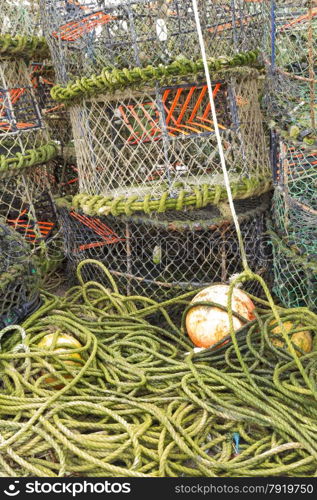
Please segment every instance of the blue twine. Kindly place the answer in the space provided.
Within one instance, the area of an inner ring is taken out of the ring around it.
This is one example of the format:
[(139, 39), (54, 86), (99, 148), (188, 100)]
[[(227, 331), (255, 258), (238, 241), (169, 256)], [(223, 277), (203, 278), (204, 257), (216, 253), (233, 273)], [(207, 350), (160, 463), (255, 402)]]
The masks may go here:
[(240, 434), (238, 432), (234, 432), (232, 436), (232, 438), (234, 442), (234, 447), (235, 453), (237, 456), (240, 452), (240, 446), (239, 448), (240, 442)]

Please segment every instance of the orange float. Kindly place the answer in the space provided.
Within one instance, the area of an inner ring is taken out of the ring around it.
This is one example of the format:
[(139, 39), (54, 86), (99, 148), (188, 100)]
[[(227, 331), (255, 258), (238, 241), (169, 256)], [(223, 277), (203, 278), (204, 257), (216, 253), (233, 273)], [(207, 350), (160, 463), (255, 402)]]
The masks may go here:
[[(230, 333), (229, 321), (229, 317), (227, 312), (217, 307), (199, 305), (196, 307), (192, 307), (188, 312), (185, 319), (186, 330), (193, 343), (198, 347), (207, 348), (213, 346), (219, 342)], [(232, 298), (232, 311), (245, 318), (245, 322), (234, 316), (233, 321), (234, 330), (237, 330), (249, 321), (255, 319), (254, 313), (255, 305), (247, 295), (240, 289), (234, 287)], [(201, 291), (192, 299), (191, 304), (198, 302), (214, 302), (227, 308), (228, 300), (229, 285), (221, 284), (213, 285)]]

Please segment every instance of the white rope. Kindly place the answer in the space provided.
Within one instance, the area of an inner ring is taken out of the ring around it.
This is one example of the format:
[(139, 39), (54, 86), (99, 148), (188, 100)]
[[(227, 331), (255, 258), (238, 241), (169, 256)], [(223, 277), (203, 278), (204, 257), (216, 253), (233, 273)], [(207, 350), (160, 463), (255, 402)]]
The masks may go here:
[(238, 219), (234, 206), (231, 188), (223, 149), (221, 137), (219, 130), (217, 116), (214, 102), (212, 86), (208, 66), (204, 42), (198, 9), (197, 0), (192, 0), (193, 7), (196, 25), (202, 57), (208, 90), (211, 107), (212, 117), (214, 125), (217, 142), (224, 179), (229, 204), (236, 230), (238, 238), (242, 261), (243, 267), (245, 270), (249, 270), (245, 250)]

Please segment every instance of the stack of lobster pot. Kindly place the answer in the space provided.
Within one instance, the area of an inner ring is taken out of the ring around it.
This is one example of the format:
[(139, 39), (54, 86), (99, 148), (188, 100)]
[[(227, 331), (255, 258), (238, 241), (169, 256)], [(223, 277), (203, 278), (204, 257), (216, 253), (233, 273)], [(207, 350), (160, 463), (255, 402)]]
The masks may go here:
[(36, 25), (36, 12), (32, 12), (32, 5), (28, 2), (18, 2), (3, 0), (1, 4), (0, 37), (0, 107), (1, 111), (0, 122), (0, 215), (6, 223), (18, 232), (36, 248), (44, 248), (46, 242), (53, 230), (56, 220), (48, 187), (49, 175), (46, 164), (56, 155), (57, 145), (49, 141), (35, 97), (29, 73), (28, 63), (30, 58), (43, 58), (48, 56), (47, 45), (44, 38), (34, 36)]
[[(239, 248), (226, 193), (192, 4), (192, 0), (124, 0), (120, 1), (92, 0), (41, 0), (42, 26), (50, 49), (58, 84), (52, 90), (53, 99), (69, 108), (74, 138), (79, 182), (78, 195), (59, 201), (59, 212), (65, 235), (65, 250), (72, 276), (77, 263), (86, 258), (94, 258), (103, 262), (118, 279), (124, 292), (130, 294), (140, 293), (159, 298), (219, 281), (227, 282), (231, 275), (242, 270)], [(269, 159), (258, 98), (259, 78), (257, 45), (263, 34), (265, 15), (263, 3), (258, 1), (203, 0), (198, 2), (214, 98), (230, 182), (249, 260), (253, 269), (265, 276), (268, 268), (268, 257), (264, 241), (265, 215), (269, 205), (270, 175)], [(93, 268), (86, 267), (90, 279), (94, 279)], [(254, 292), (256, 287), (254, 283), (249, 285)]]
[(317, 310), (317, 126), (316, 88), (317, 82), (317, 48), (316, 44), (317, 28), (317, 4), (315, 0), (304, 2), (292, 0), (288, 1), (275, 0), (272, 4), (271, 33), (271, 45), (273, 49), (268, 64), (269, 82), (267, 100), (267, 106), (271, 121), (272, 137), (272, 161), (275, 186), (272, 211), (271, 235), (274, 257), (274, 292), (285, 307), (307, 306), (314, 310)]

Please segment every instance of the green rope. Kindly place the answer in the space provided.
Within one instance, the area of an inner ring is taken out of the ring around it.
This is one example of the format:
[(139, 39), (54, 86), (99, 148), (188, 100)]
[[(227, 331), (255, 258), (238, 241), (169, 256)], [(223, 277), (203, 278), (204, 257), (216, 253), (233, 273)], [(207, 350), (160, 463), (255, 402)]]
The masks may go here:
[(0, 57), (17, 57), (17, 56), (40, 59), (44, 59), (49, 58), (49, 52), (48, 48), (47, 43), (44, 37), (29, 36), (25, 36), (17, 35), (13, 37), (9, 34), (0, 35)]
[(52, 159), (57, 155), (58, 151), (58, 145), (53, 142), (44, 145), (39, 147), (35, 149), (29, 149), (22, 153), (17, 153), (13, 156), (0, 155), (0, 179), (22, 174), (21, 173), (26, 169), (38, 165), (46, 163)]
[[(70, 203), (70, 198), (56, 200), (57, 204), (78, 210), (82, 210), (86, 215), (112, 215), (116, 216), (123, 214), (129, 216), (136, 212), (143, 212), (148, 213), (155, 212), (162, 213), (168, 210), (182, 210), (186, 207), (193, 207), (197, 209), (203, 208), (210, 204), (217, 204), (228, 199), (225, 187), (220, 185), (208, 185), (204, 184), (200, 186), (195, 186), (195, 190), (191, 192), (185, 190), (181, 190), (176, 197), (171, 197), (168, 192), (163, 193), (160, 199), (152, 200), (147, 197), (141, 200), (136, 197), (127, 198), (121, 197), (115, 198), (98, 195), (79, 194), (74, 196)], [(262, 194), (270, 190), (272, 185), (271, 179), (265, 178), (243, 179), (238, 183), (231, 185), (234, 199), (243, 199)]]
[[(180, 58), (167, 65), (160, 65), (156, 67), (150, 65), (144, 68), (122, 69), (115, 69), (111, 70), (104, 68), (100, 74), (70, 82), (65, 88), (60, 85), (55, 85), (51, 91), (52, 98), (60, 102), (71, 103), (73, 100), (86, 97), (128, 88), (135, 88), (140, 89), (158, 80), (162, 84), (166, 84), (170, 82), (175, 82), (175, 79), (182, 77), (182, 82), (185, 76), (196, 77), (203, 72), (204, 68), (202, 59), (194, 61), (184, 58)], [(247, 66), (258, 65), (258, 61), (259, 51), (254, 51), (238, 54), (231, 58), (227, 57), (222, 57), (218, 59), (208, 59), (208, 65), (209, 71), (213, 73), (219, 73), (225, 69), (236, 68), (235, 73), (241, 77), (246, 76), (251, 76), (255, 77), (259, 74), (255, 68), (245, 68), (242, 66)]]
[[(226, 337), (229, 342), (196, 353), (178, 320), (172, 319), (175, 309), (181, 305), (185, 311), (194, 292), (159, 303), (144, 297), (120, 296), (117, 285), (109, 271), (99, 262), (90, 260), (81, 263), (78, 269), (79, 286), (70, 289), (64, 297), (47, 296), (41, 309), (28, 318), (22, 327), (6, 329), (1, 334), (0, 368), (2, 384), (0, 395), (0, 473), (10, 477), (26, 476), (61, 477), (67, 475), (94, 477), (110, 476), (117, 477), (193, 476), (197, 477), (282, 476), (300, 476), (315, 477), (317, 468), (316, 423), (317, 399), (316, 374), (317, 350), (305, 355), (291, 341), (292, 334), (305, 329), (317, 338), (317, 317), (306, 308), (286, 309), (276, 306), (263, 280), (249, 271), (244, 273), (230, 286), (228, 313), (231, 320), (234, 314), (231, 303), (233, 288), (239, 282), (258, 279), (268, 299), (257, 300), (256, 319)], [(71, 348), (65, 344), (63, 354), (37, 346), (46, 333), (52, 333), (56, 341), (61, 332), (77, 338), (82, 346)], [(100, 271), (100, 283), (83, 281), (83, 270), (86, 265), (97, 265)], [(276, 347), (273, 342), (277, 322), (282, 325), (280, 337), (286, 347)], [(239, 451), (235, 453), (234, 436), (238, 433), (240, 437)], [(282, 324), (289, 320), (294, 326), (287, 334)]]

